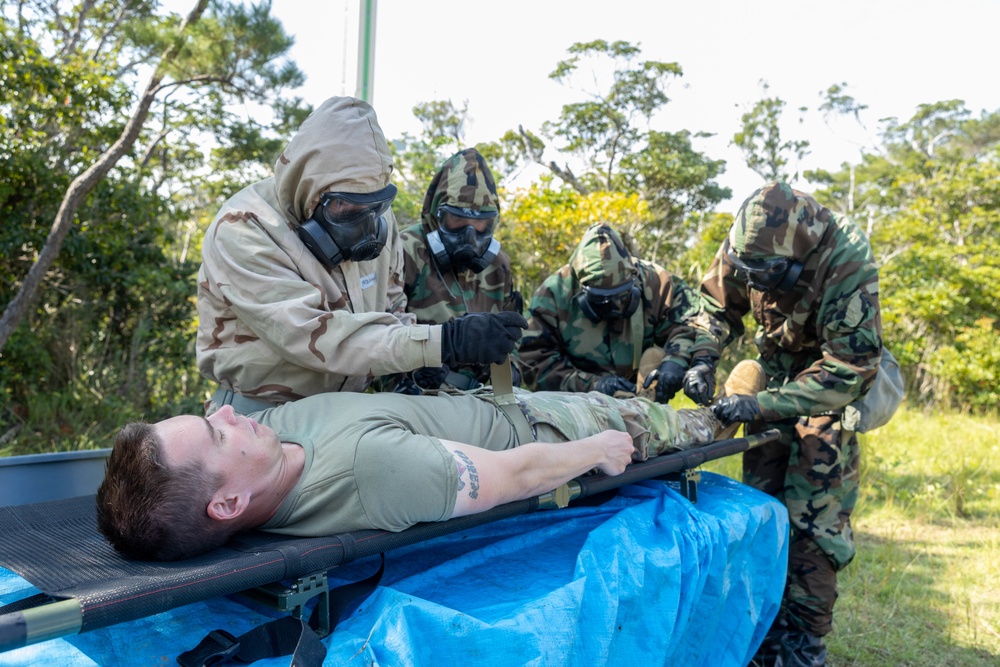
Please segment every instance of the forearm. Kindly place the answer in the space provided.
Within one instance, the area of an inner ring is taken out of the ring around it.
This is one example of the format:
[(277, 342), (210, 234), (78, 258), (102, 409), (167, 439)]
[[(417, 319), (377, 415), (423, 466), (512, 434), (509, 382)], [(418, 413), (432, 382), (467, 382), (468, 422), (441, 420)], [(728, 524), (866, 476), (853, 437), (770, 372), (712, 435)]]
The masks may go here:
[(555, 443), (533, 442), (512, 449), (495, 452), (456, 442), (441, 441), (455, 459), (459, 474), (459, 487), (453, 516), (461, 516), (485, 511), (502, 504), (543, 494), (595, 468), (612, 475), (621, 473), (631, 460), (634, 449), (631, 438), (626, 432), (606, 431), (580, 440)]

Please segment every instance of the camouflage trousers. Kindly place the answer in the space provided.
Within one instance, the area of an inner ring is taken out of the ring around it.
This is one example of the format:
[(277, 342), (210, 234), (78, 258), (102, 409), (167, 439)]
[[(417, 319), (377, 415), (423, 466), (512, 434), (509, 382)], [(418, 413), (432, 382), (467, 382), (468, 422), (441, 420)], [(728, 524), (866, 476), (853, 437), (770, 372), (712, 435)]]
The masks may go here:
[(707, 408), (674, 410), (671, 406), (657, 403), (641, 397), (629, 398), (614, 398), (598, 392), (577, 393), (567, 392), (550, 392), (534, 393), (514, 390), (538, 441), (560, 441), (581, 439), (605, 430), (617, 430), (629, 433), (635, 446), (634, 461), (642, 461), (650, 457), (711, 442), (719, 423)]
[(750, 429), (779, 428), (783, 436), (780, 442), (766, 444), (745, 453), (743, 459), (744, 482), (781, 500), (788, 510), (790, 522), (789, 564), (782, 608), (784, 619), (792, 629), (823, 637), (831, 631), (833, 609), (837, 596), (837, 572), (852, 560), (856, 552), (850, 520), (857, 499), (860, 452), (856, 433), (841, 431), (839, 416), (800, 417), (796, 423), (767, 423)]

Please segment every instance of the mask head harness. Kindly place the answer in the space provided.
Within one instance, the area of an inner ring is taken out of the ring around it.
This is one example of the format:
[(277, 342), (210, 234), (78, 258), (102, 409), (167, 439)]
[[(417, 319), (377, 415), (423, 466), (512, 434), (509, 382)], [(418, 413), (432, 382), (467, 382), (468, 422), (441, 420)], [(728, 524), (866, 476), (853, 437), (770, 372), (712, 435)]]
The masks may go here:
[(609, 289), (605, 289), (583, 285), (577, 298), (579, 307), (585, 316), (593, 322), (608, 321), (626, 319), (632, 316), (640, 305), (641, 300), (640, 289), (634, 278), (623, 284)]
[(741, 259), (731, 246), (727, 235), (724, 244), (726, 261), (735, 268), (737, 277), (744, 281), (752, 289), (767, 293), (773, 292), (782, 293), (789, 291), (796, 283), (805, 266), (801, 262), (793, 258), (785, 257), (778, 257), (767, 259)]
[[(438, 265), (444, 270), (454, 269), (459, 271), (470, 269), (478, 274), (489, 266), (500, 252), (500, 244), (493, 236), (497, 215), (496, 211), (483, 211), (444, 204), (437, 208), (438, 228), (427, 235), (428, 245)], [(447, 213), (455, 217), (474, 221), (487, 220), (488, 223), (484, 231), (477, 231), (472, 224), (466, 224), (454, 229), (449, 228), (446, 222)]]
[(311, 218), (297, 228), (298, 236), (317, 259), (330, 270), (344, 261), (369, 261), (378, 257), (387, 242), (388, 228), (384, 215), (389, 208), (397, 192), (396, 187), (391, 184), (377, 192), (364, 194), (359, 193), (327, 192), (321, 196)]

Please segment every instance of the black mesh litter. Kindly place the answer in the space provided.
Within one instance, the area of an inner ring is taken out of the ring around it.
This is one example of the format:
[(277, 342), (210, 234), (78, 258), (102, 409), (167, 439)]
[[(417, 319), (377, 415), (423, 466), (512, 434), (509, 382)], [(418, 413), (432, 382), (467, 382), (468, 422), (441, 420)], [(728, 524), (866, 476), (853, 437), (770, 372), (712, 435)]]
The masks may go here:
[[(104, 540), (97, 528), (94, 495), (34, 504), (0, 507), (0, 565), (18, 574), (43, 592), (0, 608), (0, 615), (47, 603), (50, 599), (77, 598), (82, 608), (82, 632), (140, 618), (188, 604), (332, 568), (354, 560), (535, 510), (538, 500), (530, 499), (499, 506), (490, 511), (442, 522), (419, 524), (403, 532), (366, 531), (321, 538), (293, 538), (257, 532), (244, 533), (224, 547), (194, 559), (164, 563), (125, 560)], [(583, 496), (598, 494), (631, 482), (698, 465), (706, 461), (742, 451), (751, 446), (745, 438), (714, 443), (703, 448), (658, 457), (629, 467), (624, 474), (611, 478), (600, 476), (584, 478)], [(776, 431), (771, 435), (758, 441), (763, 442), (778, 437)]]
[(481, 524), (532, 511), (537, 505), (532, 499), (508, 504), (485, 513), (438, 523), (420, 524), (402, 533), (363, 531), (325, 538), (291, 538), (258, 532), (244, 533), (224, 547), (197, 558), (167, 563), (125, 560), (103, 538), (97, 529), (94, 495), (75, 498), (28, 505), (0, 507), (0, 564), (36, 586), (44, 593), (0, 607), (0, 615), (46, 603), (52, 599), (75, 598), (81, 602), (83, 632), (144, 617), (176, 607), (331, 568), (358, 559)]

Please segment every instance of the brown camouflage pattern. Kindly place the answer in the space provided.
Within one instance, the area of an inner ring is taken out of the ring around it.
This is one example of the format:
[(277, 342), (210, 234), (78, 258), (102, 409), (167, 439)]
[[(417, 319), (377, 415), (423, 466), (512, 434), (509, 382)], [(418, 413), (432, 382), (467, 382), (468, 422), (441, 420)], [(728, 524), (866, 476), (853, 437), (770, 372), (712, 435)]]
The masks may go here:
[(795, 423), (770, 423), (749, 429), (778, 428), (782, 433), (782, 441), (761, 446), (745, 453), (743, 459), (744, 482), (782, 500), (788, 509), (791, 529), (788, 581), (784, 602), (788, 622), (800, 630), (822, 637), (830, 631), (833, 607), (837, 597), (836, 573), (852, 560), (856, 552), (850, 518), (857, 500), (859, 475), (860, 449), (856, 434), (841, 431), (839, 418), (835, 415), (799, 418)]
[(402, 284), (403, 252), (394, 216), (388, 211), (389, 235), (385, 249), (374, 261), (346, 262), (329, 271), (307, 249), (295, 232), (300, 221), (308, 218), (323, 192), (333, 190), (368, 193), (387, 186), (392, 168), (391, 156), (373, 109), (361, 100), (337, 97), (326, 101), (308, 117), (275, 164), (275, 176), (251, 185), (227, 200), (206, 232), (198, 281), (199, 324), (196, 351), (200, 372), (241, 395), (278, 404), (325, 391), (364, 391), (376, 376), (440, 364), (440, 327), (416, 325), (414, 316), (405, 312), (406, 300)]
[(459, 152), (449, 158), (441, 167), (429, 184), (423, 203), (421, 214), (421, 223), (427, 233), (438, 228), (437, 212), (441, 205), (449, 205), (476, 210), (482, 212), (492, 212), (499, 215), (499, 202), (496, 184), (492, 172), (481, 154), (473, 147)]
[(744, 481), (782, 500), (788, 509), (792, 528), (789, 574), (783, 605), (792, 628), (820, 636), (829, 632), (836, 592), (836, 571), (847, 565), (856, 554), (850, 519), (857, 498), (860, 451), (855, 433), (841, 429), (840, 416), (844, 407), (866, 392), (874, 379), (882, 350), (878, 273), (868, 239), (860, 228), (848, 218), (836, 216), (810, 196), (781, 183), (773, 183), (753, 193), (742, 205), (727, 239), (742, 259), (795, 258), (805, 267), (796, 285), (786, 293), (766, 293), (751, 289), (736, 276), (721, 247), (701, 284), (703, 307), (697, 326), (712, 336), (714, 344), (694, 350), (694, 354), (714, 354), (744, 332), (743, 317), (750, 311), (758, 325), (754, 340), (769, 381), (766, 390), (757, 394), (764, 421), (754, 429), (778, 427), (784, 433), (782, 443), (768, 444), (744, 454)]
[(785, 183), (776, 182), (757, 191), (744, 202), (735, 218), (729, 234), (729, 243), (742, 259), (760, 259), (778, 256), (802, 259), (810, 254), (818, 245), (831, 221), (831, 213), (808, 194), (794, 190)]
[[(432, 180), (425, 196), (420, 223), (404, 230), (400, 235), (403, 248), (403, 280), (408, 312), (414, 315), (419, 324), (441, 324), (471, 312), (498, 312), (506, 310), (519, 311), (521, 304), (513, 289), (513, 279), (509, 256), (502, 250), (487, 268), (477, 274), (470, 269), (441, 271), (426, 242), (427, 235), (438, 228), (437, 212), (440, 205), (448, 204), (485, 211), (499, 211), (499, 202), (492, 173), (482, 156), (476, 149), (465, 149), (448, 159)], [(450, 370), (462, 372), (485, 384), (489, 379), (489, 366), (471, 365)]]
[[(699, 329), (710, 335), (708, 345), (695, 347), (693, 355), (719, 355), (720, 348), (744, 333), (743, 316), (750, 311), (759, 325), (754, 340), (770, 380), (768, 390), (757, 396), (765, 419), (774, 420), (840, 410), (864, 393), (874, 379), (882, 349), (877, 270), (869, 243), (863, 231), (849, 219), (836, 217), (823, 207), (812, 219), (796, 221), (794, 238), (766, 227), (781, 216), (749, 215), (743, 209), (756, 206), (772, 191), (764, 188), (746, 201), (733, 227), (743, 229), (735, 236), (742, 245), (747, 238), (756, 257), (774, 256), (791, 246), (805, 265), (796, 287), (783, 294), (752, 291), (736, 276), (721, 247), (701, 284), (703, 311), (698, 320)], [(809, 212), (811, 205), (793, 209)], [(767, 238), (776, 245), (764, 245)]]
[(568, 265), (579, 284), (602, 289), (610, 289), (623, 285), (637, 276), (637, 271), (634, 260), (617, 232), (611, 226), (599, 224), (590, 227), (584, 234), (580, 242), (571, 254)]
[[(679, 278), (657, 264), (621, 254), (624, 246), (614, 232), (617, 241), (610, 241), (600, 225), (595, 225), (587, 230), (567, 264), (545, 280), (532, 297), (529, 308), (529, 327), (519, 345), (517, 359), (526, 387), (549, 391), (585, 392), (593, 390), (600, 376), (613, 373), (634, 381), (637, 377), (631, 319), (608, 322), (593, 322), (584, 315), (578, 302), (583, 277), (590, 285), (612, 287), (635, 275), (641, 293), (642, 350), (658, 345), (664, 349), (668, 358), (687, 368), (694, 346), (709, 347), (712, 340), (700, 340), (705, 335), (693, 325), (698, 312), (698, 295)], [(611, 279), (599, 271), (609, 270)]]
[(670, 406), (640, 397), (614, 398), (598, 392), (577, 393), (557, 392), (530, 392), (515, 388), (515, 395), (533, 430), (536, 440), (554, 442), (581, 439), (608, 430), (626, 431), (632, 438), (635, 449), (632, 461), (643, 461), (647, 458), (712, 442), (720, 425), (710, 410), (706, 408), (676, 410)]

